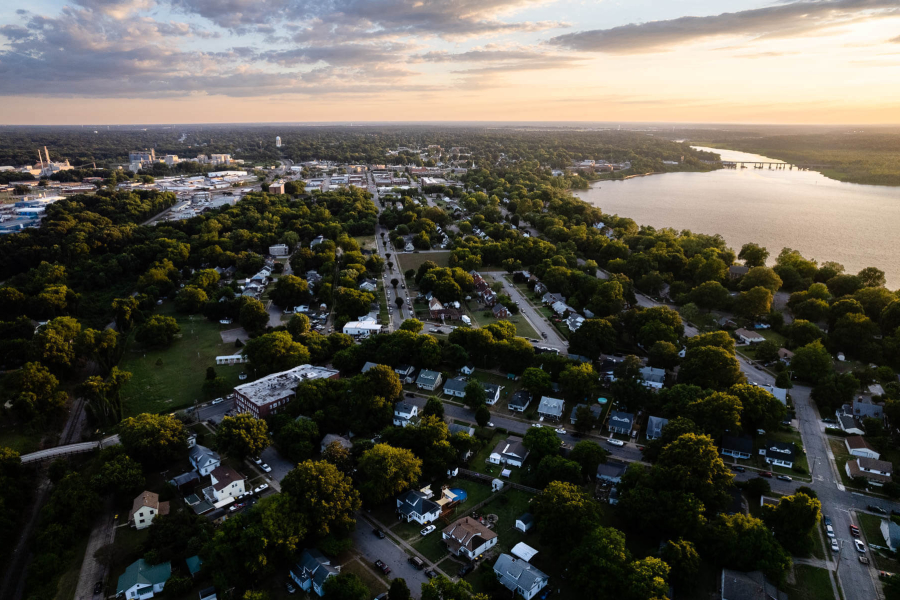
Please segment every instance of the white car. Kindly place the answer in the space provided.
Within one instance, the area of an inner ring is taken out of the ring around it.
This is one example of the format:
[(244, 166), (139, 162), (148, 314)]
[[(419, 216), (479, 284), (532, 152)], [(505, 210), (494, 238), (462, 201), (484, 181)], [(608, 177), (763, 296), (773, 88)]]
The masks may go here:
[(531, 427), (536, 428), (541, 428), (542, 426), (541, 424), (535, 423), (536, 424), (532, 424)]
[(832, 551), (837, 552), (839, 552), (840, 548), (838, 543), (836, 539), (832, 539), (831, 542), (831, 547)]
[(259, 465), (262, 470), (267, 473), (271, 472), (272, 468), (265, 463), (261, 463), (263, 464)]
[(559, 434), (565, 434), (566, 432), (567, 431), (563, 428), (558, 428), (554, 431)]
[(831, 525), (826, 525), (825, 530), (826, 528), (826, 535), (830, 538), (834, 539), (835, 538), (835, 534)]
[(623, 441), (612, 438), (608, 439), (607, 442), (611, 445), (619, 447), (623, 447), (625, 444)]
[(258, 494), (265, 490), (269, 488), (268, 484), (264, 483), (254, 489), (254, 493)]
[(263, 464), (263, 461), (258, 457), (254, 457), (252, 458), (253, 462), (257, 465), (259, 465)]
[(492, 422), (488, 422), (487, 425), (489, 427), (495, 427), (494, 423)]
[(861, 553), (865, 553), (866, 551), (866, 547), (860, 540), (856, 539), (854, 539), (854, 544), (857, 551)]
[(428, 525), (420, 531), (421, 536), (426, 536), (436, 530), (436, 526), (432, 525)]
[(217, 398), (211, 402), (211, 405), (216, 405), (224, 402), (226, 400), (223, 398)]

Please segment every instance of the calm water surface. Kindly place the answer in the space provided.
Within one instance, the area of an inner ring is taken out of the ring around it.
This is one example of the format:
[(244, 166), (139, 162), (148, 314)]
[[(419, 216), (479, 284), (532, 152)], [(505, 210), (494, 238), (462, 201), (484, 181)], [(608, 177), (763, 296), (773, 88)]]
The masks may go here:
[[(708, 173), (672, 173), (635, 178), (620, 182), (602, 181), (576, 195), (606, 212), (632, 218), (639, 224), (690, 230), (698, 233), (721, 234), (736, 252), (746, 242), (755, 242), (767, 247), (771, 255), (770, 264), (784, 246), (799, 250), (806, 258), (842, 263), (851, 274), (873, 265), (886, 273), (888, 287), (895, 290), (900, 284), (900, 188), (838, 182), (811, 171), (750, 169), (724, 169)], [(723, 160), (774, 161), (762, 156), (732, 151), (697, 147), (721, 154)]]

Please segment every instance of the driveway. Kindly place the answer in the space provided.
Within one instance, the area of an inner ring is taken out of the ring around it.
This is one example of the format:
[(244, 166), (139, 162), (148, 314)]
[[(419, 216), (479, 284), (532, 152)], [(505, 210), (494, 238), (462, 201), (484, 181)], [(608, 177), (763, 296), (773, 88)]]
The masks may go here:
[(380, 576), (381, 574), (374, 565), (375, 560), (381, 560), (392, 570), (387, 579), (399, 577), (405, 580), (413, 596), (418, 598), (421, 594), (421, 585), (428, 582), (423, 570), (419, 571), (407, 562), (409, 556), (404, 550), (395, 544), (390, 535), (384, 539), (379, 539), (371, 532), (374, 528), (370, 523), (359, 515), (357, 515), (357, 530), (353, 533), (354, 547), (360, 552), (362, 562)]
[(295, 466), (292, 462), (283, 457), (274, 446), (270, 446), (261, 453), (260, 458), (271, 467), (272, 471), (266, 474), (266, 478), (273, 479), (280, 483), (284, 478)]

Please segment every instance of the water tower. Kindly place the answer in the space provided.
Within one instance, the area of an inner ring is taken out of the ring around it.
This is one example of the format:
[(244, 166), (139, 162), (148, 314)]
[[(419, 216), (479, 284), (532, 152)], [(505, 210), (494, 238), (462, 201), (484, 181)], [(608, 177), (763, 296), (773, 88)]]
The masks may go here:
[(281, 140), (280, 136), (276, 136), (275, 143), (277, 148), (280, 148), (281, 146)]

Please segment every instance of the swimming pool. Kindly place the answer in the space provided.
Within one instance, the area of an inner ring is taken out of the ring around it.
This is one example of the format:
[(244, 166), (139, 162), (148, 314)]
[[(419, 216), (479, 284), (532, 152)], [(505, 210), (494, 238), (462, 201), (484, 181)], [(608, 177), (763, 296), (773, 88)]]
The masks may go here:
[(449, 491), (454, 494), (459, 502), (464, 502), (467, 498), (467, 494), (465, 490), (458, 488), (450, 488)]

